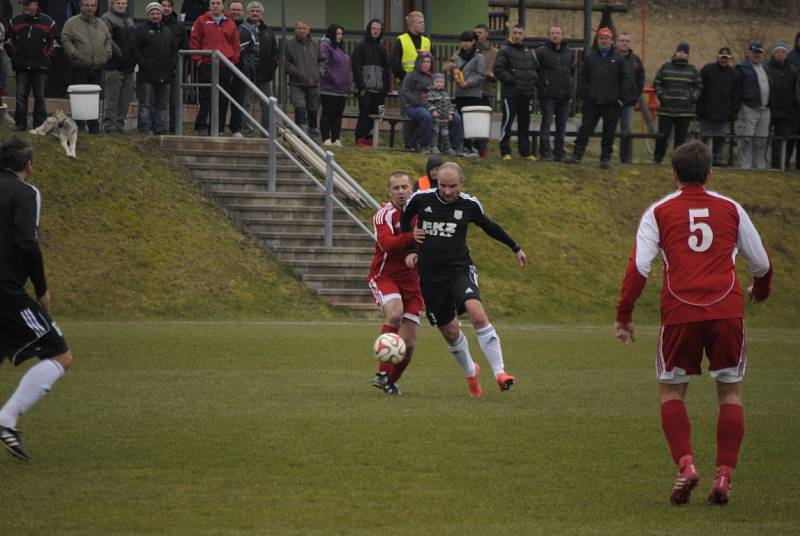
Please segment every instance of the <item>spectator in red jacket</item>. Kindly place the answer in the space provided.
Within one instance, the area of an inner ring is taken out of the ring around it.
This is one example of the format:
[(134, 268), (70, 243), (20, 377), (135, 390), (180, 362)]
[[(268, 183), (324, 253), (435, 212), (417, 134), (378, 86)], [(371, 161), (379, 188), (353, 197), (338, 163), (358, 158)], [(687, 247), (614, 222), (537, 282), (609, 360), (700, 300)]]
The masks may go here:
[[(238, 28), (234, 21), (224, 15), (222, 0), (209, 0), (209, 11), (198, 17), (192, 28), (190, 39), (190, 50), (217, 50), (235, 65), (239, 62), (239, 48), (240, 44)], [(199, 107), (197, 117), (195, 121), (195, 129), (198, 133), (206, 129), (210, 134), (211, 128), (209, 117), (210, 95), (210, 88), (201, 88), (199, 92)], [(193, 55), (192, 59), (198, 63), (198, 83), (211, 83), (211, 56)], [(219, 86), (230, 94), (233, 80), (232, 72), (220, 62), (219, 75)], [(229, 100), (220, 94), (219, 103), (219, 114), (218, 125), (220, 134), (224, 131), (225, 122)]]

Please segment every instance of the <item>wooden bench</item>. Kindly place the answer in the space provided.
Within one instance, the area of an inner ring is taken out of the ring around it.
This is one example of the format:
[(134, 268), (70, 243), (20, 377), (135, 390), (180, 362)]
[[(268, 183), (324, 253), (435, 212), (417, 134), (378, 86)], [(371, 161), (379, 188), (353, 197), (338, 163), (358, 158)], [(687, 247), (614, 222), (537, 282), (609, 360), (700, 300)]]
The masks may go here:
[(383, 121), (387, 121), (390, 127), (389, 134), (389, 147), (393, 148), (395, 143), (396, 127), (398, 123), (408, 123), (412, 121), (410, 118), (404, 117), (398, 114), (387, 114), (372, 114), (368, 117), (373, 120), (373, 130), (372, 134), (373, 138), (372, 143), (372, 148), (377, 149), (379, 145), (379, 138), (381, 126)]

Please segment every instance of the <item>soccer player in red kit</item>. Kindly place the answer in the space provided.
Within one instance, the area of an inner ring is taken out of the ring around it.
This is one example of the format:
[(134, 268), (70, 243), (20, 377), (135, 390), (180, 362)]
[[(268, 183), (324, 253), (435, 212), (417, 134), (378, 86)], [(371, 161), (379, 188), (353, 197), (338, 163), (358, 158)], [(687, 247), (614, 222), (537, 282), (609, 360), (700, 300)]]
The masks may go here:
[(417, 270), (408, 268), (405, 263), (406, 252), (414, 241), (412, 232), (400, 233), (400, 215), (407, 200), (412, 193), (411, 181), (406, 173), (396, 172), (389, 177), (388, 186), (389, 203), (384, 204), (377, 212), (373, 219), (376, 238), (376, 246), (368, 278), (370, 288), (378, 305), (384, 313), (384, 322), (380, 333), (398, 333), (406, 343), (406, 354), (403, 361), (395, 365), (382, 362), (372, 382), (374, 386), (383, 389), (386, 394), (399, 395), (400, 391), (396, 384), (411, 360), (415, 344), (423, 302)]
[(741, 384), (746, 367), (743, 294), (735, 273), (735, 257), (739, 251), (748, 259), (754, 279), (747, 291), (752, 302), (759, 303), (766, 300), (771, 290), (772, 266), (757, 231), (740, 203), (705, 189), (704, 185), (711, 176), (711, 153), (701, 141), (692, 141), (676, 149), (672, 156), (673, 177), (678, 190), (650, 206), (642, 216), (617, 307), (614, 335), (627, 344), (634, 341), (633, 308), (644, 287), (654, 258), (660, 254), (665, 262), (661, 306), (662, 323), (656, 357), (656, 374), (660, 384), (661, 424), (678, 471), (670, 499), (673, 504), (686, 504), (700, 479), (693, 458), (690, 423), (684, 402), (690, 376), (700, 374), (703, 351), (708, 355), (710, 376), (716, 380), (719, 405), (717, 436), (716, 476), (708, 498), (710, 504), (727, 505), (732, 472), (736, 466), (744, 429)]

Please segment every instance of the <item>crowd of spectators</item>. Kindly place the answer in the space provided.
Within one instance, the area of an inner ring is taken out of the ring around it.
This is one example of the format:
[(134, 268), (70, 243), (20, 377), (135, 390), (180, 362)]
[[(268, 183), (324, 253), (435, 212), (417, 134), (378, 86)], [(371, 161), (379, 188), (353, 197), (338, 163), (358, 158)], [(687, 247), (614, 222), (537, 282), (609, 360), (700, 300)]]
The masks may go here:
[[(599, 28), (594, 46), (584, 55), (576, 82), (576, 53), (564, 43), (563, 29), (556, 24), (549, 27), (546, 42), (537, 48), (526, 45), (524, 27), (513, 25), (508, 41), (498, 48), (490, 44), (488, 27), (482, 24), (461, 34), (457, 50), (450, 58), (434, 59), (422, 12), (413, 11), (405, 19), (407, 31), (384, 47), (382, 20), (372, 19), (350, 55), (344, 45), (344, 28), (333, 23), (319, 43), (311, 37), (308, 20), (295, 21), (293, 36), (286, 41), (285, 67), (295, 122), (317, 143), (341, 147), (342, 122), (348, 97), (356, 96), (359, 110), (355, 131), (355, 146), (371, 147), (372, 118), (385, 103), (395, 77), (403, 123), (404, 150), (489, 157), (487, 140), (463, 139), (463, 109), (501, 101), (500, 155), (513, 160), (512, 136), (516, 136), (520, 158), (537, 160), (530, 124), (533, 109), (541, 110), (538, 156), (543, 160), (579, 163), (600, 119), (602, 123), (600, 166), (609, 168), (619, 125), (619, 162), (633, 162), (632, 140), (634, 111), (646, 84), (644, 65), (632, 48), (632, 35)], [(46, 119), (45, 89), (57, 46), (61, 46), (70, 65), (70, 83), (101, 85), (104, 96), (103, 121), (79, 122), (82, 131), (123, 133), (135, 88), (139, 104), (137, 124), (140, 133), (174, 133), (177, 121), (175, 73), (179, 49), (217, 49), (265, 94), (270, 95), (278, 63), (279, 41), (263, 22), (264, 6), (257, 1), (230, 0), (226, 8), (222, 0), (184, 0), (180, 16), (173, 11), (173, 0), (152, 1), (146, 7), (146, 21), (137, 25), (128, 12), (128, 0), (110, 0), (107, 12), (98, 17), (98, 0), (70, 2), (67, 17), (51, 17), (40, 9), (39, 0), (21, 0), (22, 12), (1, 27), (16, 80), (15, 129), (28, 130), (28, 97), (34, 95), (33, 128)], [(741, 168), (766, 168), (768, 137), (774, 136), (769, 164), (777, 169), (788, 165), (795, 152), (795, 137), (800, 135), (800, 32), (791, 46), (777, 42), (769, 55), (761, 42), (750, 43), (745, 57), (735, 66), (730, 46), (721, 47), (715, 60), (698, 69), (689, 61), (690, 44), (679, 42), (671, 59), (658, 69), (652, 85), (658, 100), (658, 131), (653, 158), (656, 165), (663, 160), (672, 136), (675, 148), (686, 141), (696, 120), (700, 138), (712, 146), (714, 165), (724, 164), (724, 147), (735, 139)], [(247, 85), (221, 63), (218, 84), (239, 106), (219, 97), (217, 132), (228, 126), (233, 137), (251, 136), (257, 130), (239, 109), (244, 107), (254, 118), (259, 107), (262, 128), (268, 125), (268, 107), (249, 90)], [(565, 139), (575, 84), (582, 114), (572, 156), (565, 155)], [(211, 132), (210, 88), (200, 88), (194, 129), (199, 133)], [(194, 54), (196, 83), (211, 81), (211, 57)], [(449, 80), (454, 88), (452, 96), (447, 89)]]

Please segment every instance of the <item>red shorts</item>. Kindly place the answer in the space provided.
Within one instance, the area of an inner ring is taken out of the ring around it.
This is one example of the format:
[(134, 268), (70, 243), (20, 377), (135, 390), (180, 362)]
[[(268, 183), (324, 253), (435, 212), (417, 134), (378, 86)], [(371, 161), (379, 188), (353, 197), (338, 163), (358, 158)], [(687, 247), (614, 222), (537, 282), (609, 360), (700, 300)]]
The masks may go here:
[(736, 318), (662, 326), (656, 357), (656, 369), (658, 381), (671, 384), (687, 383), (692, 375), (702, 374), (702, 360), (704, 350), (709, 360), (709, 373), (712, 378), (724, 383), (737, 383), (743, 379), (746, 366), (746, 343), (743, 319)]
[(404, 313), (403, 317), (419, 324), (420, 318), (420, 314), (424, 306), (422, 295), (420, 288), (418, 279), (413, 280), (413, 282), (397, 282), (390, 278), (383, 276), (377, 276), (379, 277), (369, 280), (369, 287), (372, 292), (378, 306), (382, 308), (388, 302), (394, 299), (402, 299)]

